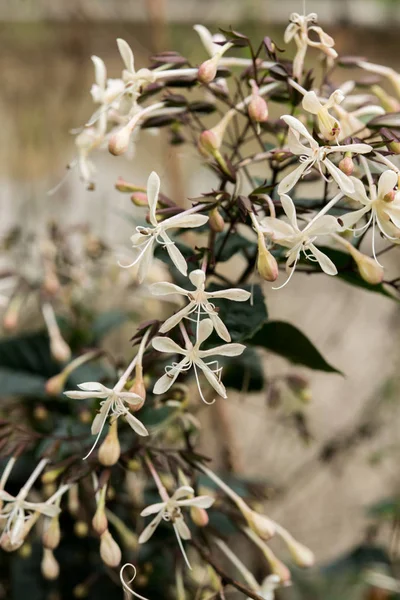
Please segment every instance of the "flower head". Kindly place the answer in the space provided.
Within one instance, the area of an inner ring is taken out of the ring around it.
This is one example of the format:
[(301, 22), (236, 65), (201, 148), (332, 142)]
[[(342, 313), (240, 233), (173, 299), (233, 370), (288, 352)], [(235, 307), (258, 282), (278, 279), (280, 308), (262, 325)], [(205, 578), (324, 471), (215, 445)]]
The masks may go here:
[(354, 187), (354, 192), (347, 195), (352, 199), (357, 201), (364, 206), (360, 209), (342, 216), (343, 230), (351, 228), (358, 223), (361, 218), (365, 215), (370, 214), (369, 218), (366, 224), (360, 228), (355, 230), (357, 232), (364, 232), (372, 222), (373, 230), (373, 251), (374, 257), (376, 260), (375, 243), (375, 228), (377, 226), (384, 237), (396, 242), (400, 242), (400, 194), (395, 189), (398, 183), (398, 175), (395, 171), (388, 169), (381, 174), (378, 181), (378, 186), (370, 182), (368, 194), (361, 180), (351, 176)]
[(303, 108), (308, 112), (317, 116), (319, 130), (324, 138), (330, 141), (337, 140), (340, 133), (340, 123), (329, 113), (329, 109), (341, 103), (344, 99), (344, 94), (339, 89), (332, 93), (328, 100), (323, 105), (313, 90), (308, 92), (304, 96), (302, 103)]
[(135, 259), (127, 268), (139, 264), (138, 278), (141, 283), (150, 269), (153, 257), (154, 245), (157, 242), (163, 245), (166, 249), (173, 263), (180, 272), (185, 275), (187, 274), (187, 266), (186, 261), (182, 254), (167, 234), (167, 230), (173, 228), (183, 228), (198, 227), (203, 225), (208, 221), (208, 216), (203, 215), (193, 214), (199, 208), (190, 209), (160, 222), (157, 221), (156, 212), (158, 198), (160, 187), (160, 179), (156, 173), (152, 172), (149, 177), (147, 185), (147, 197), (150, 210), (149, 215), (149, 219), (152, 227), (137, 226), (136, 233), (131, 238), (134, 250), (137, 255)]
[[(329, 155), (334, 152), (346, 153), (347, 151), (362, 154), (370, 152), (373, 149), (368, 144), (351, 144), (339, 146), (320, 146), (308, 131), (304, 125), (296, 118), (289, 115), (285, 115), (281, 118), (289, 126), (288, 141), (289, 150), (294, 154), (300, 156), (300, 166), (286, 176), (279, 184), (278, 189), (278, 194), (285, 194), (292, 189), (303, 175), (309, 173), (315, 165), (322, 174), (322, 168), (323, 166), (336, 182), (339, 187), (343, 192), (351, 194), (354, 190), (354, 185), (352, 180), (346, 175), (330, 160)], [(308, 143), (307, 146), (300, 141), (301, 137), (305, 138)]]
[(95, 443), (86, 458), (91, 454), (99, 439), (108, 417), (110, 416), (113, 421), (123, 416), (131, 427), (138, 435), (147, 436), (148, 432), (142, 423), (135, 417), (131, 414), (131, 408), (137, 409), (143, 405), (143, 398), (136, 394), (131, 392), (121, 391), (115, 388), (111, 389), (97, 382), (88, 382), (77, 385), (83, 391), (68, 391), (63, 393), (68, 397), (74, 399), (80, 399), (97, 398), (102, 400), (100, 404), (101, 407), (92, 424), (91, 431), (92, 435), (97, 435)]
[(318, 214), (302, 229), (300, 229), (297, 220), (296, 210), (292, 199), (286, 195), (282, 195), (281, 198), (282, 207), (289, 221), (288, 223), (273, 217), (265, 217), (261, 222), (261, 227), (264, 233), (271, 238), (273, 242), (288, 249), (287, 253), (286, 270), (290, 271), (290, 275), (284, 285), (289, 281), (294, 271), (301, 254), (303, 252), (306, 258), (314, 262), (318, 262), (324, 272), (330, 275), (337, 275), (336, 265), (322, 252), (315, 246), (314, 241), (320, 236), (324, 236), (339, 231), (340, 225), (337, 219), (332, 216)]
[[(298, 80), (302, 76), (304, 61), (308, 46), (316, 48), (320, 50), (330, 58), (333, 59), (337, 57), (337, 53), (333, 47), (335, 42), (332, 37), (325, 33), (322, 28), (316, 25), (317, 21), (317, 16), (314, 12), (307, 15), (301, 15), (297, 13), (292, 13), (290, 17), (290, 22), (285, 31), (284, 36), (285, 43), (289, 43), (293, 38), (297, 47), (297, 52), (293, 62), (293, 74)], [(311, 40), (309, 36), (310, 32), (314, 33), (319, 37), (318, 41)]]
[(172, 523), (177, 538), (184, 557), (189, 567), (190, 567), (183, 549), (182, 540), (186, 540), (191, 538), (191, 534), (182, 514), (182, 507), (196, 507), (204, 509), (209, 509), (215, 500), (210, 496), (194, 496), (194, 490), (189, 486), (180, 486), (168, 500), (148, 506), (140, 514), (144, 517), (152, 515), (156, 515), (143, 531), (139, 538), (139, 543), (144, 543), (149, 540), (160, 523), (164, 520)]
[(205, 319), (200, 321), (197, 329), (196, 341), (194, 346), (187, 337), (185, 349), (168, 337), (155, 337), (152, 342), (154, 348), (161, 352), (183, 355), (183, 358), (178, 363), (174, 363), (166, 368), (166, 373), (156, 383), (153, 390), (154, 394), (163, 394), (171, 387), (181, 372), (186, 372), (193, 366), (200, 395), (203, 401), (207, 402), (204, 397), (200, 387), (198, 376), (198, 368), (203, 373), (207, 380), (220, 396), (226, 398), (226, 390), (220, 379), (222, 368), (218, 366), (218, 361), (215, 360), (206, 362), (202, 359), (214, 356), (236, 356), (241, 354), (246, 349), (244, 345), (235, 343), (227, 344), (215, 347), (208, 350), (201, 350), (200, 347), (203, 342), (208, 339), (213, 330), (213, 324), (211, 319)]
[(169, 331), (183, 319), (187, 318), (199, 323), (201, 315), (206, 315), (210, 318), (217, 333), (221, 338), (228, 342), (232, 339), (225, 325), (219, 316), (215, 306), (209, 301), (216, 298), (222, 298), (235, 301), (247, 301), (250, 297), (250, 292), (236, 288), (228, 289), (212, 292), (205, 291), (205, 282), (206, 276), (203, 270), (197, 269), (188, 274), (190, 281), (195, 286), (195, 290), (186, 290), (174, 284), (168, 282), (156, 283), (152, 285), (150, 289), (154, 295), (166, 295), (177, 294), (188, 297), (189, 301), (187, 305), (164, 322), (160, 329), (160, 333), (165, 333)]

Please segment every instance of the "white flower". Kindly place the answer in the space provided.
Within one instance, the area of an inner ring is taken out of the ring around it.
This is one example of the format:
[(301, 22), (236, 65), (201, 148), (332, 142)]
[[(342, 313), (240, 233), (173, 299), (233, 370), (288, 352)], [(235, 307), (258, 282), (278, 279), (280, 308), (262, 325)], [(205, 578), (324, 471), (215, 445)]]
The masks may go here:
[(95, 103), (102, 105), (110, 105), (120, 98), (125, 89), (125, 83), (120, 79), (107, 79), (106, 67), (103, 60), (96, 56), (92, 56), (91, 58), (94, 64), (95, 70), (95, 83), (93, 84), (90, 92)]
[(363, 208), (347, 214), (340, 217), (344, 230), (348, 229), (356, 225), (361, 218), (368, 213), (371, 213), (367, 223), (357, 231), (364, 232), (372, 222), (373, 228), (373, 254), (376, 260), (375, 245), (375, 226), (377, 225), (383, 236), (393, 241), (400, 242), (400, 196), (399, 192), (395, 193), (394, 189), (398, 183), (398, 174), (390, 169), (383, 172), (379, 178), (378, 185), (372, 184), (369, 187), (369, 196), (361, 180), (351, 177), (355, 189), (354, 193), (347, 195), (352, 199), (361, 203)]
[[(48, 462), (48, 459), (42, 459), (17, 495), (13, 496), (3, 489), (0, 489), (0, 520), (6, 520), (0, 540), (2, 542), (7, 538), (7, 544), (11, 549), (20, 547), (24, 540), (26, 533), (25, 526), (34, 513), (39, 513), (51, 518), (59, 514), (60, 510), (59, 506), (54, 504), (55, 500), (61, 496), (70, 487), (67, 485), (63, 486), (50, 498), (45, 502), (29, 502), (26, 499), (33, 485), (41, 473)], [(3, 488), (6, 480), (15, 462), (9, 462), (10, 468), (6, 467), (5, 472), (7, 476), (2, 476), (1, 488)]]
[(215, 500), (210, 496), (200, 496), (194, 497), (194, 489), (188, 486), (180, 486), (167, 501), (154, 504), (147, 507), (141, 512), (141, 516), (145, 517), (150, 515), (157, 514), (141, 533), (138, 542), (143, 544), (149, 540), (160, 523), (164, 520), (172, 523), (175, 533), (183, 555), (190, 569), (190, 567), (181, 540), (186, 540), (191, 539), (191, 533), (183, 517), (181, 507), (196, 507), (206, 509), (210, 508)]
[(341, 130), (340, 123), (329, 113), (329, 109), (333, 108), (344, 100), (344, 95), (340, 89), (334, 91), (327, 101), (323, 105), (314, 91), (310, 91), (305, 94), (302, 103), (303, 108), (308, 112), (317, 116), (318, 124), (321, 133), (324, 138), (331, 141), (333, 140), (337, 140)]
[(88, 455), (85, 458), (89, 456), (95, 447), (99, 439), (107, 419), (111, 415), (112, 420), (118, 419), (119, 417), (123, 416), (134, 431), (139, 435), (144, 436), (148, 436), (148, 431), (140, 421), (131, 414), (130, 407), (137, 408), (143, 404), (143, 398), (137, 394), (130, 392), (119, 391), (116, 385), (114, 389), (109, 388), (97, 382), (88, 382), (77, 385), (82, 391), (68, 391), (63, 393), (68, 397), (74, 399), (80, 399), (97, 398), (102, 400), (100, 410), (93, 421), (91, 429), (92, 436), (98, 434), (94, 444)]
[[(285, 43), (289, 43), (293, 38), (297, 47), (297, 52), (293, 62), (293, 75), (299, 80), (302, 75), (304, 61), (308, 46), (317, 48), (326, 54), (329, 58), (337, 58), (337, 52), (333, 49), (334, 43), (333, 38), (324, 32), (321, 27), (314, 25), (317, 21), (317, 16), (314, 12), (307, 15), (300, 15), (297, 13), (293, 13), (290, 17), (290, 22), (285, 31), (284, 36)], [(310, 31), (318, 35), (319, 41), (312, 40), (309, 36)]]
[[(244, 350), (245, 346), (237, 343), (227, 344), (212, 348), (208, 350), (200, 350), (201, 345), (211, 334), (213, 330), (213, 324), (211, 319), (204, 319), (199, 324), (197, 332), (197, 338), (194, 346), (188, 339), (186, 342), (186, 349), (181, 347), (171, 339), (166, 337), (155, 337), (152, 342), (154, 348), (161, 352), (184, 355), (179, 363), (174, 363), (166, 368), (166, 373), (156, 383), (153, 390), (154, 394), (163, 394), (171, 387), (181, 372), (186, 372), (193, 366), (199, 392), (203, 401), (207, 402), (204, 397), (201, 390), (198, 375), (198, 368), (202, 371), (207, 380), (220, 396), (227, 398), (225, 388), (220, 380), (220, 376), (222, 369), (218, 365), (218, 361), (206, 362), (202, 359), (218, 355), (223, 356), (236, 356), (241, 354)], [(210, 365), (216, 365), (213, 370)]]
[[(311, 135), (303, 124), (296, 118), (289, 115), (285, 115), (280, 118), (289, 126), (288, 141), (288, 147), (291, 152), (299, 156), (301, 164), (281, 181), (278, 187), (278, 194), (285, 194), (292, 189), (303, 175), (310, 172), (313, 166), (317, 166), (322, 175), (322, 166), (324, 166), (343, 192), (350, 194), (354, 192), (354, 186), (352, 180), (339, 169), (328, 157), (331, 152), (339, 152), (343, 153), (348, 151), (362, 154), (370, 152), (373, 149), (368, 144), (352, 144), (340, 146), (319, 146), (318, 142)], [(308, 146), (304, 145), (300, 140), (301, 135), (307, 140)]]
[(158, 198), (160, 186), (160, 180), (158, 175), (153, 171), (148, 178), (147, 187), (147, 195), (150, 212), (149, 217), (152, 227), (137, 226), (136, 233), (131, 238), (134, 250), (138, 253), (135, 259), (130, 265), (125, 265), (128, 268), (140, 263), (138, 274), (139, 282), (142, 282), (150, 268), (153, 257), (154, 246), (155, 242), (162, 244), (166, 249), (173, 263), (180, 272), (185, 275), (187, 274), (187, 265), (184, 257), (167, 234), (167, 230), (173, 228), (193, 228), (203, 226), (208, 220), (208, 216), (195, 214), (192, 213), (197, 211), (198, 207), (185, 211), (160, 222), (157, 221), (156, 212)]
[(337, 219), (332, 216), (317, 214), (301, 231), (298, 225), (296, 211), (294, 204), (291, 198), (286, 195), (282, 195), (281, 200), (282, 206), (287, 217), (288, 217), (289, 223), (273, 217), (265, 217), (261, 222), (261, 226), (264, 233), (271, 238), (274, 243), (289, 249), (287, 253), (286, 269), (290, 274), (288, 279), (283, 285), (288, 283), (293, 274), (302, 251), (306, 258), (314, 262), (318, 262), (324, 272), (330, 275), (336, 275), (337, 271), (336, 267), (332, 261), (313, 244), (317, 237), (328, 235), (340, 230), (340, 226)]
[(128, 84), (130, 93), (139, 96), (143, 85), (154, 82), (155, 80), (155, 73), (147, 68), (143, 68), (137, 71), (135, 70), (133, 53), (130, 47), (126, 41), (120, 38), (117, 41), (118, 48), (125, 66), (126, 67), (122, 74), (123, 81)]
[(155, 283), (149, 288), (154, 295), (164, 295), (177, 294), (185, 296), (189, 299), (189, 303), (183, 308), (168, 319), (164, 323), (160, 329), (160, 333), (165, 333), (169, 331), (184, 318), (190, 318), (191, 313), (196, 313), (194, 320), (198, 324), (200, 321), (200, 315), (206, 314), (210, 318), (217, 333), (221, 338), (228, 342), (232, 339), (225, 325), (220, 318), (215, 307), (209, 299), (220, 298), (236, 301), (244, 301), (248, 300), (251, 294), (247, 291), (235, 288), (211, 292), (205, 291), (205, 282), (206, 276), (203, 270), (197, 269), (188, 274), (190, 281), (195, 286), (195, 290), (186, 290), (174, 284), (167, 282)]

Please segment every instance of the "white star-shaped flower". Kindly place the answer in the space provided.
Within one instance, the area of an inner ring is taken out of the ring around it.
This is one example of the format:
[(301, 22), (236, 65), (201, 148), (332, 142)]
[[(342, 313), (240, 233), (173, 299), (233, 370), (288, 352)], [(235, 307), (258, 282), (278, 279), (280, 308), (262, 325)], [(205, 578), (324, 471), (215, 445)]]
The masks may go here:
[(131, 427), (138, 435), (147, 436), (148, 432), (144, 425), (131, 413), (131, 407), (137, 410), (143, 405), (143, 398), (137, 394), (130, 392), (120, 391), (116, 388), (112, 389), (105, 386), (97, 382), (87, 382), (77, 385), (82, 391), (67, 391), (63, 393), (68, 397), (74, 399), (82, 399), (97, 398), (103, 400), (100, 404), (101, 408), (93, 421), (91, 429), (92, 435), (98, 435), (93, 446), (85, 458), (89, 456), (94, 449), (100, 437), (108, 417), (110, 416), (113, 421), (123, 416)]
[[(251, 294), (246, 290), (235, 288), (211, 292), (205, 291), (205, 284), (206, 274), (200, 269), (196, 269), (189, 274), (190, 281), (195, 286), (195, 290), (186, 290), (174, 284), (167, 282), (154, 283), (150, 288), (152, 293), (158, 296), (176, 294), (186, 296), (189, 300), (188, 304), (164, 322), (160, 329), (160, 333), (165, 333), (169, 331), (180, 322), (183, 318), (190, 318), (198, 324), (200, 321), (200, 316), (205, 314), (210, 318), (217, 333), (225, 341), (230, 342), (231, 338), (228, 330), (219, 316), (216, 307), (209, 301), (216, 298), (222, 298), (235, 301), (245, 301), (249, 299)], [(193, 318), (189, 317), (193, 314)]]
[(131, 238), (134, 250), (137, 254), (136, 258), (130, 265), (126, 265), (126, 269), (140, 263), (138, 274), (139, 283), (143, 281), (150, 268), (153, 257), (154, 249), (154, 244), (157, 242), (163, 245), (166, 249), (173, 263), (180, 272), (185, 275), (187, 274), (187, 264), (185, 259), (180, 251), (169, 237), (167, 233), (167, 229), (178, 228), (195, 228), (204, 225), (208, 220), (208, 216), (193, 213), (197, 211), (198, 207), (190, 209), (160, 222), (157, 221), (156, 212), (158, 198), (160, 187), (160, 180), (158, 175), (153, 171), (149, 177), (147, 184), (147, 195), (149, 207), (149, 219), (152, 227), (137, 226), (136, 232)]
[(261, 222), (261, 230), (276, 244), (288, 248), (286, 266), (287, 272), (291, 271), (289, 277), (283, 286), (287, 284), (292, 276), (302, 251), (308, 260), (318, 262), (324, 272), (330, 275), (336, 275), (337, 271), (336, 267), (332, 261), (312, 243), (320, 236), (324, 236), (339, 231), (341, 226), (336, 218), (332, 216), (318, 214), (302, 229), (299, 228), (297, 220), (296, 209), (292, 200), (288, 195), (281, 195), (281, 203), (284, 211), (289, 221), (288, 223), (274, 217), (265, 217)]
[[(278, 194), (287, 194), (296, 184), (303, 175), (310, 172), (315, 165), (322, 175), (322, 167), (324, 166), (328, 172), (336, 182), (339, 187), (344, 193), (349, 194), (354, 193), (354, 186), (352, 180), (339, 169), (329, 158), (330, 154), (336, 152), (342, 153), (347, 152), (365, 154), (372, 150), (371, 146), (364, 144), (351, 144), (339, 146), (319, 146), (318, 142), (311, 135), (303, 124), (296, 118), (289, 115), (285, 115), (280, 118), (289, 126), (288, 141), (288, 146), (290, 151), (294, 154), (300, 156), (300, 165), (280, 182), (278, 189)], [(306, 138), (308, 145), (303, 144), (300, 140), (300, 137)]]
[(191, 534), (190, 530), (185, 522), (181, 509), (184, 507), (196, 507), (206, 509), (210, 508), (215, 499), (210, 496), (194, 496), (194, 490), (189, 486), (180, 486), (168, 500), (148, 506), (140, 513), (144, 517), (156, 514), (154, 518), (146, 527), (141, 534), (139, 538), (139, 543), (144, 543), (149, 540), (160, 523), (164, 520), (172, 523), (182, 553), (190, 569), (190, 566), (181, 541), (191, 539)]
[[(188, 339), (186, 342), (186, 349), (180, 346), (170, 338), (166, 337), (155, 337), (152, 342), (154, 348), (161, 352), (183, 355), (183, 358), (178, 363), (174, 363), (166, 368), (166, 373), (156, 383), (153, 390), (154, 394), (163, 394), (171, 387), (181, 372), (186, 372), (193, 366), (199, 392), (203, 401), (207, 403), (201, 390), (198, 375), (198, 369), (202, 372), (210, 384), (220, 396), (226, 398), (226, 390), (220, 379), (222, 369), (218, 365), (218, 361), (214, 360), (206, 363), (203, 359), (214, 356), (236, 356), (242, 354), (245, 348), (244, 345), (236, 343), (227, 344), (215, 347), (208, 350), (200, 350), (201, 345), (211, 334), (213, 330), (213, 324), (211, 319), (205, 319), (199, 322), (197, 330), (197, 338), (194, 346)], [(215, 364), (215, 368), (210, 367)]]

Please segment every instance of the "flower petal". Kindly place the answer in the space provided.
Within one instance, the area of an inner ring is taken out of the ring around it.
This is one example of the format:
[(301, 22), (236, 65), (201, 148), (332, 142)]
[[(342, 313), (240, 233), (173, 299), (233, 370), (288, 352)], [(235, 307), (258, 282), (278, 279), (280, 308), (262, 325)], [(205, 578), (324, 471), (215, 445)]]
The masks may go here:
[(317, 147), (318, 144), (301, 121), (294, 117), (290, 115), (283, 115), (281, 118), (288, 126), (291, 129), (295, 131), (302, 136), (307, 139), (312, 147)]
[(183, 516), (182, 516), (175, 518), (174, 525), (181, 539), (186, 540), (191, 539), (191, 533), (189, 528), (184, 520)]
[(344, 231), (354, 226), (362, 217), (364, 215), (371, 209), (367, 206), (359, 210), (341, 215), (340, 218), (343, 224), (341, 230)]
[(104, 91), (106, 87), (106, 78), (107, 80), (106, 68), (103, 60), (97, 56), (92, 56), (91, 59), (94, 64), (95, 72), (95, 80), (98, 86)]
[(162, 222), (162, 226), (164, 229), (173, 228), (194, 228), (199, 227), (203, 225), (207, 222), (209, 218), (208, 216), (190, 213), (190, 214), (181, 213), (169, 218)]
[(328, 171), (339, 187), (344, 193), (348, 194), (352, 194), (354, 191), (354, 185), (351, 179), (346, 175), (327, 158), (322, 161)]
[(195, 363), (202, 371), (207, 380), (210, 384), (216, 391), (221, 397), (226, 398), (227, 396), (225, 387), (222, 383), (205, 363), (200, 359)]
[(323, 107), (316, 94), (314, 91), (308, 91), (304, 96), (302, 101), (302, 105), (303, 109), (312, 114), (317, 115), (318, 113)]
[(160, 328), (160, 333), (165, 333), (169, 331), (174, 327), (186, 316), (190, 313), (192, 309), (195, 304), (192, 302), (186, 306), (167, 319)]
[(246, 347), (245, 345), (237, 343), (231, 343), (212, 348), (208, 350), (202, 351), (198, 351), (201, 358), (218, 355), (223, 356), (237, 356), (243, 353)]
[(213, 324), (215, 330), (219, 337), (227, 342), (231, 342), (231, 337), (227, 328), (219, 316), (215, 312), (211, 312), (210, 311), (209, 316)]
[(153, 514), (159, 513), (159, 512), (164, 510), (166, 506), (166, 502), (160, 502), (148, 506), (141, 511), (140, 515), (144, 517), (149, 516)]
[(392, 170), (388, 170), (383, 172), (380, 177), (378, 183), (378, 197), (382, 199), (390, 192), (394, 189), (398, 181), (398, 177), (396, 173)]
[(92, 423), (91, 430), (92, 435), (96, 435), (100, 433), (104, 426), (110, 410), (112, 402), (112, 397), (110, 397), (102, 406), (100, 411), (97, 414)]
[(229, 288), (231, 289), (220, 290), (213, 292), (206, 292), (207, 298), (222, 298), (234, 301), (238, 301), (241, 302), (246, 301), (250, 298), (251, 294), (249, 291), (238, 288)]
[(138, 542), (141, 544), (145, 543), (150, 539), (158, 525), (159, 525), (162, 519), (162, 512), (160, 512), (147, 526), (142, 532), (140, 536), (139, 537)]
[(155, 283), (150, 286), (150, 290), (153, 295), (159, 296), (175, 294), (188, 295), (189, 292), (181, 287), (169, 282), (158, 282), (160, 283)]
[(153, 394), (162, 394), (166, 392), (172, 386), (183, 369), (185, 367), (189, 365), (190, 361), (185, 357), (182, 361), (167, 373), (160, 378), (155, 384), (153, 390)]
[(107, 396), (111, 393), (111, 390), (100, 383), (98, 382), (85, 382), (77, 385), (79, 388), (85, 391), (90, 391), (101, 392)]
[(149, 242), (141, 257), (139, 261), (139, 267), (137, 276), (139, 281), (137, 282), (142, 283), (145, 278), (148, 274), (150, 270), (151, 264), (153, 260), (153, 256), (154, 238), (152, 238)]
[(212, 319), (206, 319), (202, 320), (199, 324), (198, 331), (198, 336), (196, 341), (196, 345), (197, 347), (201, 345), (211, 334), (213, 330), (213, 324), (211, 320)]
[(149, 434), (148, 430), (146, 428), (141, 422), (140, 420), (135, 417), (128, 411), (123, 415), (130, 426), (138, 435), (143, 436), (148, 436)]
[(282, 194), (280, 198), (281, 203), (284, 211), (289, 220), (291, 225), (295, 230), (299, 230), (297, 222), (296, 208), (291, 198), (287, 194)]
[(288, 193), (296, 184), (299, 180), (303, 174), (310, 165), (312, 161), (312, 159), (303, 162), (295, 169), (290, 173), (282, 179), (278, 186), (278, 194), (280, 195)]
[(327, 274), (332, 276), (337, 274), (337, 269), (335, 265), (329, 257), (318, 249), (314, 244), (310, 244), (307, 246), (317, 260), (320, 265), (322, 270)]
[(165, 243), (165, 247), (172, 261), (176, 267), (183, 275), (187, 275), (187, 263), (184, 257), (180, 251), (175, 245), (174, 243), (164, 231), (159, 234)]
[(196, 289), (200, 288), (205, 282), (206, 276), (205, 272), (201, 269), (194, 269), (189, 275), (189, 279)]
[(123, 61), (126, 68), (130, 73), (135, 73), (134, 64), (134, 56), (132, 51), (128, 43), (124, 39), (118, 38), (117, 41), (118, 48)]
[(193, 506), (201, 508), (207, 509), (211, 507), (216, 499), (210, 496), (204, 495), (202, 496), (198, 496), (190, 499), (182, 500), (178, 501), (179, 506)]
[(292, 226), (285, 222), (275, 217), (266, 217), (260, 222), (262, 229), (263, 233), (270, 236), (274, 240), (289, 239), (298, 234), (298, 232), (292, 228)]
[(176, 353), (185, 355), (187, 351), (181, 347), (174, 341), (170, 338), (166, 337), (155, 337), (152, 341), (153, 347), (160, 352), (172, 353)]
[(147, 182), (147, 197), (150, 210), (149, 217), (151, 224), (156, 227), (158, 224), (156, 217), (156, 211), (160, 188), (160, 179), (157, 173), (154, 170), (150, 175)]

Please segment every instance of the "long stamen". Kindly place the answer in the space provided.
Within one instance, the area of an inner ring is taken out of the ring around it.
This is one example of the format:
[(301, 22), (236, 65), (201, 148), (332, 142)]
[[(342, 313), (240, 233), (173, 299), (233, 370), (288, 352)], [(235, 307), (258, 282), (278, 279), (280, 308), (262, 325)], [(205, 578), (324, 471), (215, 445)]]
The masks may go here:
[(151, 236), (149, 240), (147, 242), (145, 246), (138, 256), (132, 263), (128, 265), (124, 265), (118, 261), (118, 265), (123, 268), (130, 268), (136, 265), (141, 259), (146, 251), (148, 247), (152, 242), (153, 241), (153, 237)]
[(192, 568), (190, 564), (186, 553), (180, 536), (177, 528), (174, 522), (173, 525), (173, 526), (177, 539), (180, 549), (186, 564), (191, 571), (192, 569)]

